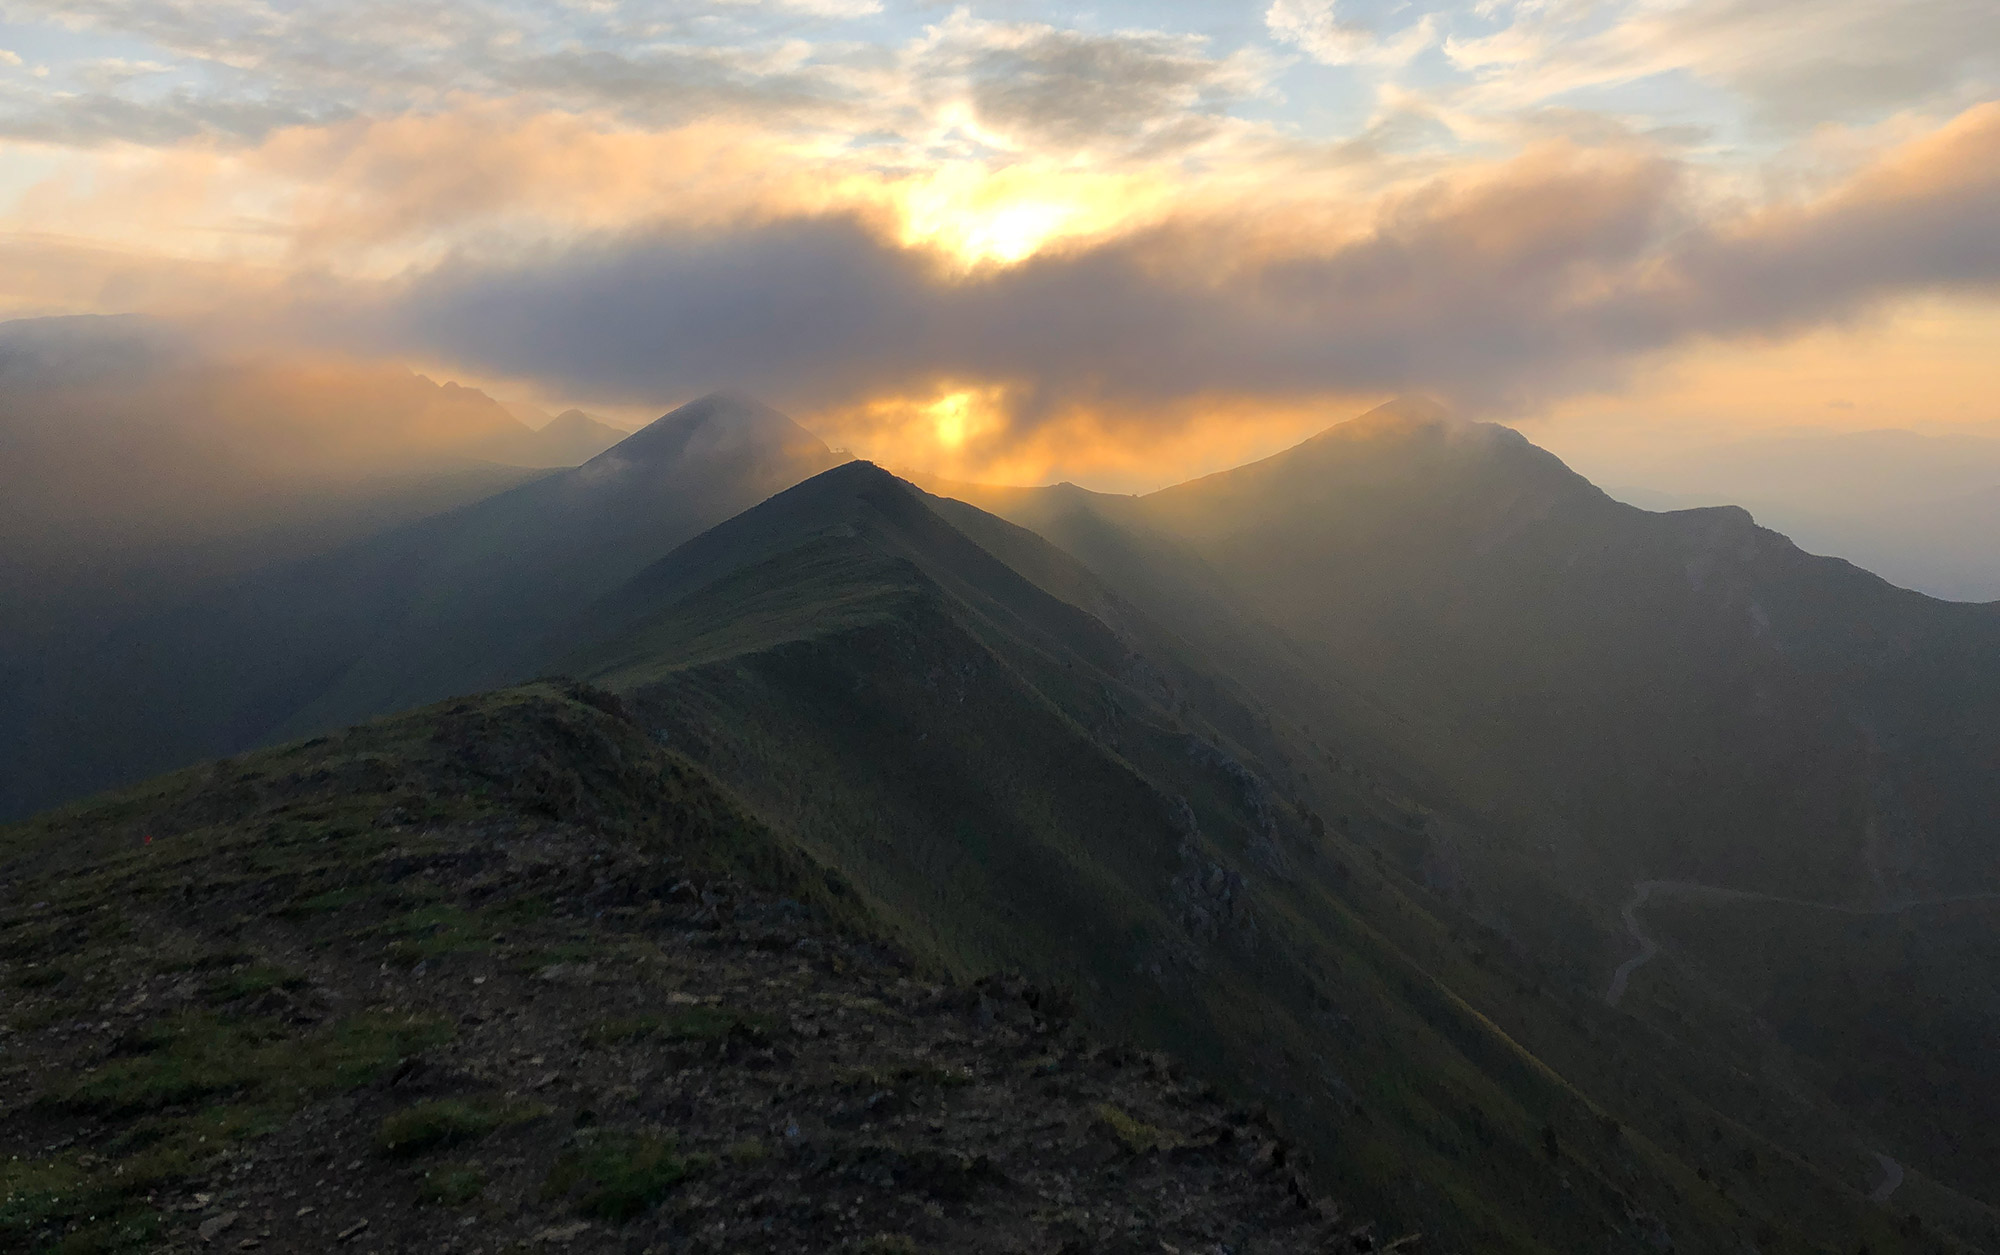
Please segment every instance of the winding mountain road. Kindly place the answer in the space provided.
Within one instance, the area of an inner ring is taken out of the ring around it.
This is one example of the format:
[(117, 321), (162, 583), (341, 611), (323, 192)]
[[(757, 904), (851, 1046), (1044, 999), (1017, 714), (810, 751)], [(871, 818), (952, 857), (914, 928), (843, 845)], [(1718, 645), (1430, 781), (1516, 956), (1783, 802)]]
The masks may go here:
[[(1625, 993), (1633, 973), (1660, 953), (1660, 943), (1646, 931), (1638, 912), (1656, 892), (1721, 900), (1772, 902), (1854, 915), (1889, 915), (1920, 907), (1972, 901), (2000, 901), (2000, 893), (1979, 893), (1912, 901), (1874, 908), (1837, 905), (1681, 881), (1647, 880), (1635, 882), (1633, 895), (1620, 909), (1627, 932), (1639, 946), (1639, 951), (1616, 968), (1603, 999), (1608, 1006), (1616, 1008)], [(1904, 1182), (1904, 1168), (1888, 1155), (1874, 1151), (1884, 1176), (1868, 1197), (1876, 1203), (1887, 1203)]]
[(1620, 964), (1615, 970), (1605, 997), (1606, 1005), (1615, 1008), (1623, 996), (1633, 972), (1658, 954), (1660, 946), (1644, 929), (1636, 913), (1660, 882), (1646, 881), (1635, 885), (1635, 894), (1620, 911), (1628, 933), (1639, 943), (1640, 949), (1636, 955)]
[(1655, 893), (1723, 901), (1759, 901), (1858, 916), (1892, 915), (1917, 908), (1967, 902), (2000, 900), (2000, 893), (1985, 892), (1915, 900), (1878, 907), (1855, 907), (1682, 881), (1648, 880), (1635, 882), (1633, 895), (1620, 910), (1627, 932), (1639, 946), (1639, 952), (1616, 968), (1603, 1000), (1615, 1009), (1625, 993), (1632, 974), (1659, 953), (1660, 945), (1645, 929), (1637, 913)]
[(1646, 880), (1635, 883), (1633, 896), (1620, 910), (1628, 934), (1639, 944), (1639, 952), (1618, 966), (1605, 995), (1605, 1004), (1615, 1008), (1623, 997), (1632, 974), (1659, 953), (1659, 943), (1647, 933), (1637, 913), (1654, 893), (1663, 892), (1725, 900), (1750, 900), (1791, 901), (1783, 898), (1683, 881)]

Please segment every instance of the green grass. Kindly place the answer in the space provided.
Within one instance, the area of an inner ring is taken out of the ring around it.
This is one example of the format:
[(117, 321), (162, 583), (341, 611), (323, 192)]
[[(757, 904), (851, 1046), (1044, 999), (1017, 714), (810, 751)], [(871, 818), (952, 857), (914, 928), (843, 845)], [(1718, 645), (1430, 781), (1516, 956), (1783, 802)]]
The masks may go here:
[[(348, 732), (308, 760), (291, 750), (239, 760), (251, 813), (113, 855), (41, 897), (58, 904), (0, 936), (9, 957), (60, 962), (71, 976), (55, 993), (88, 1006), (114, 930), (86, 912), (98, 900), (181, 910), (177, 886), (192, 876), (229, 887), (249, 919), (278, 902), (313, 940), (410, 962), (511, 938), (506, 961), (606, 961), (587, 933), (533, 929), (549, 905), (531, 896), (473, 908), (426, 891), (423, 873), (391, 881), (387, 865), (429, 851), (423, 832), (370, 829), (391, 802), (427, 819), (478, 825), (491, 807), (531, 804), (643, 847), (658, 844), (856, 919), (875, 914), (929, 970), (974, 975), (1005, 967), (1084, 991), (1091, 1015), (1123, 1036), (1183, 1054), (1196, 1069), (1298, 1099), (1288, 1112), (1351, 1213), (1394, 1222), (1422, 1209), (1458, 1248), (1500, 1252), (1582, 1249), (1635, 1205), (1671, 1216), (1687, 1250), (1770, 1215), (1867, 1236), (1877, 1253), (1896, 1250), (1837, 1176), (1772, 1153), (1744, 1104), (1705, 1107), (1686, 1096), (1733, 1094), (1693, 1071), (1690, 1052), (1643, 1046), (1586, 993), (1564, 1003), (1564, 973), (1507, 973), (1508, 949), (1474, 930), (1391, 859), (1388, 868), (1339, 823), (1318, 838), (1340, 858), (1338, 877), (1300, 858), (1285, 878), (1256, 875), (1233, 782), (1189, 768), (1185, 736), (1146, 725), (1128, 694), (1114, 713), (1093, 705), (1110, 680), (1067, 681), (1026, 646), (988, 649), (938, 613), (794, 651), (676, 673), (649, 697), (663, 720), (683, 719), (716, 750), (746, 798), (787, 827), (775, 838), (677, 757), (541, 685)], [(49, 1088), (49, 1101), (126, 1119), (135, 1139), (115, 1152), (127, 1177), (173, 1180), (201, 1170), (205, 1111), (244, 1137), (303, 1096), (379, 1070), (400, 1054), (269, 1021), (195, 1012), (130, 1041), (128, 1056)], [(1161, 825), (1159, 797), (1186, 795), (1207, 857), (1250, 874), (1255, 933), (1248, 945), (1208, 944), (1185, 984), (1164, 996), (1131, 965), (1186, 942), (1163, 890), (1178, 870), (1180, 839)], [(645, 1210), (706, 1164), (659, 1135), (584, 1131), (548, 1175), (549, 1196), (590, 1215), (617, 1220)], [(5, 1206), (70, 1222), (133, 1205), (75, 1158), (27, 1163)], [(774, 1031), (718, 1006), (608, 1019), (581, 1030), (586, 1048), (644, 1041), (715, 1042), (740, 1029)], [(486, 1135), (489, 1112), (413, 1115), (389, 1143), (434, 1149)], [(1706, 1134), (1711, 1113), (1742, 1109), (1711, 1157), (1667, 1138), (1681, 1114)], [(1118, 1108), (1100, 1122), (1134, 1154), (1159, 1145), (1160, 1131)], [(287, 772), (317, 778), (323, 762), (338, 786), (364, 778), (353, 796), (285, 798)], [(217, 991), (257, 970), (250, 956), (220, 952), (193, 965)], [(474, 1188), (477, 1168), (439, 1165), (417, 1185), (445, 1201)], [(865, 1090), (972, 1078), (865, 1069), (850, 1079)], [(1365, 798), (1311, 802), (1369, 832)], [(1116, 713), (1120, 752), (1111, 755), (1085, 731)], [(929, 677), (986, 676), (993, 685), (940, 694)], [(125, 822), (112, 815), (66, 833), (80, 846)], [(1551, 1162), (1537, 1141), (1543, 1127), (1556, 1127), (1562, 1156)], [(1732, 1166), (1754, 1144), (1759, 1174), (1750, 1181)], [(581, 754), (574, 745), (601, 736), (618, 752)], [(147, 786), (201, 798), (198, 781)], [(1609, 1138), (1603, 1101), (1627, 1129)], [(1702, 1163), (1720, 1185), (1693, 1181)]]
[(424, 1171), (417, 1181), (417, 1195), (420, 1201), (430, 1204), (448, 1206), (462, 1206), (477, 1200), (483, 1194), (486, 1184), (485, 1173), (475, 1165), (456, 1165), (444, 1164)]
[(427, 904), (416, 906), (371, 931), (371, 935), (387, 936), (384, 952), (389, 962), (406, 967), (451, 954), (484, 952), (490, 948), (491, 922), (480, 915), (449, 904)]
[(710, 1166), (705, 1156), (681, 1156), (672, 1138), (639, 1132), (606, 1129), (580, 1131), (575, 1145), (559, 1156), (548, 1175), (542, 1193), (545, 1201), (567, 1199), (581, 1215), (618, 1223), (638, 1217), (665, 1199), (680, 1182)]
[(350, 1017), (304, 1037), (277, 1021), (258, 1019), (235, 1020), (204, 1012), (189, 1012), (163, 1022), (137, 1043), (142, 1053), (88, 1070), (68, 1085), (44, 1094), (41, 1101), (57, 1109), (86, 1113), (129, 1115), (222, 1096), (286, 1104), (309, 1095), (367, 1083), (400, 1060), (450, 1037), (450, 1028), (438, 1019), (367, 1014)]
[(387, 1116), (379, 1124), (373, 1143), (378, 1154), (394, 1158), (412, 1158), (432, 1151), (476, 1141), (505, 1126), (530, 1122), (548, 1115), (547, 1106), (484, 1100), (439, 1099), (423, 1101)]
[[(303, 974), (238, 942), (239, 927), (273, 919), (326, 962), (411, 963), (493, 947), (495, 934), (516, 935), (520, 954), (554, 943), (568, 960), (603, 960), (593, 936), (548, 936), (551, 903), (530, 893), (478, 904), (450, 899), (423, 874), (394, 871), (396, 864), (462, 849), (462, 831), (527, 813), (571, 818), (640, 848), (671, 849), (693, 869), (738, 874), (760, 886), (812, 901), (826, 883), (697, 771), (562, 685), (536, 685), (383, 721), (315, 742), (180, 772), (94, 802), (0, 829), (0, 865), (24, 879), (0, 910), (0, 958), (7, 966), (8, 1028), (23, 1034), (88, 1016), (136, 977), (192, 978), (196, 1003), (127, 1029), (110, 1056), (85, 1067), (61, 1049), (29, 1043), (38, 1116), (95, 1129), (74, 1149), (0, 1163), (0, 1250), (154, 1248), (159, 1221), (145, 1195), (195, 1182), (318, 1097), (367, 1083), (451, 1034), (444, 1021), (371, 1011), (315, 1025), (261, 1014), (260, 996), (302, 985)], [(391, 1154), (471, 1140), (526, 1113), (474, 1102), (403, 1115), (386, 1136)], [(620, 1173), (606, 1155), (585, 1166), (607, 1179), (578, 1193), (609, 1209), (691, 1161), (636, 1148)], [(751, 1018), (706, 1007), (673, 1010), (645, 1032), (700, 1042), (765, 1027)], [(447, 1203), (475, 1196), (476, 1170), (437, 1166), (418, 1188)], [(616, 753), (578, 753), (608, 740)]]
[(1171, 1148), (1178, 1141), (1172, 1134), (1137, 1119), (1113, 1104), (1103, 1103), (1098, 1106), (1095, 1113), (1098, 1121), (1129, 1154), (1142, 1155)]
[(95, 1156), (73, 1148), (53, 1155), (17, 1157), (0, 1162), (0, 1250), (113, 1251), (154, 1249), (166, 1221), (148, 1198), (156, 1191), (202, 1177), (220, 1164), (230, 1143), (269, 1131), (275, 1122), (270, 1111), (223, 1104), (174, 1115), (154, 1115), (135, 1121)]

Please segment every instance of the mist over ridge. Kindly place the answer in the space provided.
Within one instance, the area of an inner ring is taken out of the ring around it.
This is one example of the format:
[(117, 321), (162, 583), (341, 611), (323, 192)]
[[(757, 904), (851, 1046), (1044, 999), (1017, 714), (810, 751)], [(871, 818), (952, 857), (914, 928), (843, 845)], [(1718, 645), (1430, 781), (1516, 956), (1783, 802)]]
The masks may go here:
[(414, 0), (7, 0), (0, 4), (0, 1252), (514, 1255), (2000, 1255), (2000, 68), (1995, 0), (1098, 0)]
[[(119, 614), (23, 659), (6, 706), (4, 804), (15, 814), (70, 801), (24, 827), (8, 875), (41, 875), (41, 834), (130, 812), (150, 831), (188, 833), (151, 799), (185, 796), (215, 840), (239, 842), (232, 777), (284, 812), (303, 805), (326, 840), (403, 842), (409, 804), (435, 834), (462, 822), (437, 792), (346, 819), (320, 781), (514, 761), (465, 800), (527, 809), (477, 822), (535, 826), (688, 771), (756, 824), (743, 867), (815, 867), (790, 890), (951, 981), (1010, 971), (1072, 992), (1087, 1022), (1182, 1058), (1216, 1084), (1275, 1105), (1304, 1222), (1344, 1235), (1349, 1210), (1463, 1249), (1566, 1250), (1600, 1238), (1723, 1252), (1750, 1234), (1820, 1244), (1861, 1231), (1888, 1250), (1919, 1232), (1978, 1244), (2000, 1234), (1988, 1197), (1996, 1109), (1978, 1080), (1991, 1005), (1977, 941), (2000, 897), (1984, 747), (2000, 719), (2000, 690), (1967, 661), (2000, 653), (2000, 606), (1941, 603), (1798, 548), (1733, 506), (1653, 513), (1618, 503), (1518, 432), (1414, 399), (1381, 405), (1272, 456), (1143, 495), (910, 481), (837, 452), (779, 411), (737, 391), (685, 404), (579, 465)], [(336, 768), (286, 765), (385, 734), (405, 748)], [(365, 375), (487, 413), (499, 404), (408, 375)], [(1913, 1067), (1959, 1088), (1950, 1113), (1896, 1079)], [(380, 945), (359, 936), (322, 947), (324, 981)], [(1877, 1045), (1869, 1026), (1878, 1015), (1926, 1027), (1919, 1046)], [(442, 939), (408, 973), (487, 961)], [(963, 1219), (990, 1235), (983, 1202), (1020, 1185), (980, 1178)], [(1930, 942), (1884, 958), (1884, 939), (1914, 927)], [(389, 1185), (379, 1215), (423, 1228)], [(810, 1137), (847, 1146), (842, 1115)], [(375, 876), (328, 872), (368, 896)], [(1763, 928), (1751, 950), (1720, 940)]]

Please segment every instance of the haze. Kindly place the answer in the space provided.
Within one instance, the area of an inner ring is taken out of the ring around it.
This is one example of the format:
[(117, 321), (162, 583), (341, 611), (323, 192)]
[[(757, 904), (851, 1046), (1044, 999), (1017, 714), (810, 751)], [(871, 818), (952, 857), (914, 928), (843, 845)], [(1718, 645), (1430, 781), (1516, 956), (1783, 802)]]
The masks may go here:
[(1933, 1255), (2000, 1250), (2000, 40), (1996, 0), (1274, 0), (1056, 5), (1036, 0), (0, 0), (0, 1250), (587, 1252)]
[(1551, 412), (1615, 427), (1662, 414), (1728, 426), (1994, 430), (1993, 287), (2000, 278), (2000, 116), (1995, 103), (2000, 14), (1981, 0), (1689, 0), (1675, 3), (1411, 5), (1295, 0), (1260, 5), (960, 6), (794, 0), (719, 5), (424, 2), (394, 5), (20, 1), (0, 12), (0, 307), (11, 315), (152, 312), (190, 319), (236, 343), (387, 358), (509, 398), (644, 417), (715, 386), (749, 386), (835, 443), (892, 464), (999, 482), (1152, 488), (1281, 447), (1369, 401), (1418, 392), (1534, 429)]

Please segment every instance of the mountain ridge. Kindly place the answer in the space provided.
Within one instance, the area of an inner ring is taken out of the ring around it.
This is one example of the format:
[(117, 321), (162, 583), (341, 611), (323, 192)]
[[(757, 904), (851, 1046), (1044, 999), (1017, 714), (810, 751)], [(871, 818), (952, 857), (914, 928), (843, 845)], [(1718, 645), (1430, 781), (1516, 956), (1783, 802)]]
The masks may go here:
[[(845, 463), (773, 411), (711, 396), (575, 469), (289, 575), (239, 604), (219, 698), (257, 705), (261, 739), (318, 733), (354, 712), (557, 670), (605, 687), (642, 738), (700, 767), (796, 856), (838, 875), (851, 902), (905, 952), (957, 980), (1011, 969), (1072, 990), (1091, 1023), (1175, 1055), (1234, 1094), (1271, 1103), (1318, 1162), (1318, 1187), (1449, 1250), (1824, 1250), (1863, 1234), (1874, 1251), (1999, 1246), (1988, 1138), (1951, 1131), (1984, 1107), (1940, 1112), (1912, 1087), (1858, 1096), (1844, 1072), (1884, 1079), (1909, 1064), (1972, 1077), (1993, 1001), (1970, 995), (1920, 1016), (1900, 990), (1947, 989), (1980, 966), (1959, 932), (1885, 963), (1882, 936), (1802, 927), (1761, 934), (1755, 960), (1796, 974), (1790, 1000), (1705, 938), (1745, 928), (1725, 912), (1661, 922), (1677, 949), (1628, 973), (1616, 1008), (1602, 994), (1630, 951), (1617, 906), (1676, 861), (1748, 889), (1786, 875), (1791, 896), (1828, 901), (1978, 873), (1978, 755), (1950, 743), (1987, 725), (1980, 683), (1961, 674), (1991, 616), (1937, 604), (1803, 554), (1733, 510), (1657, 517), (1620, 505), (1516, 435), (1399, 410), (1251, 467), (1136, 499), (1025, 488), (996, 499), (1020, 523), (926, 492), (869, 463)], [(1913, 1056), (1873, 1043), (1868, 1007), (1892, 1007), (1931, 1034)], [(348, 615), (361, 634), (255, 653), (286, 613), (321, 633)], [(1883, 1154), (1906, 1170), (1890, 1208), (1872, 1200)], [(640, 535), (619, 524), (629, 503), (671, 510)], [(163, 645), (183, 667), (212, 617)], [(1787, 1012), (1775, 1027), (1745, 1013), (1732, 990)], [(249, 666), (274, 667), (267, 689), (239, 683)], [(1851, 713), (1875, 716), (1872, 741), (1853, 735)], [(1908, 764), (1939, 763), (1953, 774), (1929, 783)]]
[[(202, 595), (177, 608), (125, 624), (72, 660), (35, 678), (0, 743), (13, 739), (10, 779), (0, 780), (0, 813), (19, 813), (35, 804), (195, 759), (334, 727), (420, 702), (515, 681), (561, 622), (667, 548), (835, 461), (825, 445), (772, 412), (708, 398), (670, 414), (585, 464)], [(86, 712), (117, 712), (97, 726)], [(119, 729), (123, 743), (107, 742), (105, 728)]]

